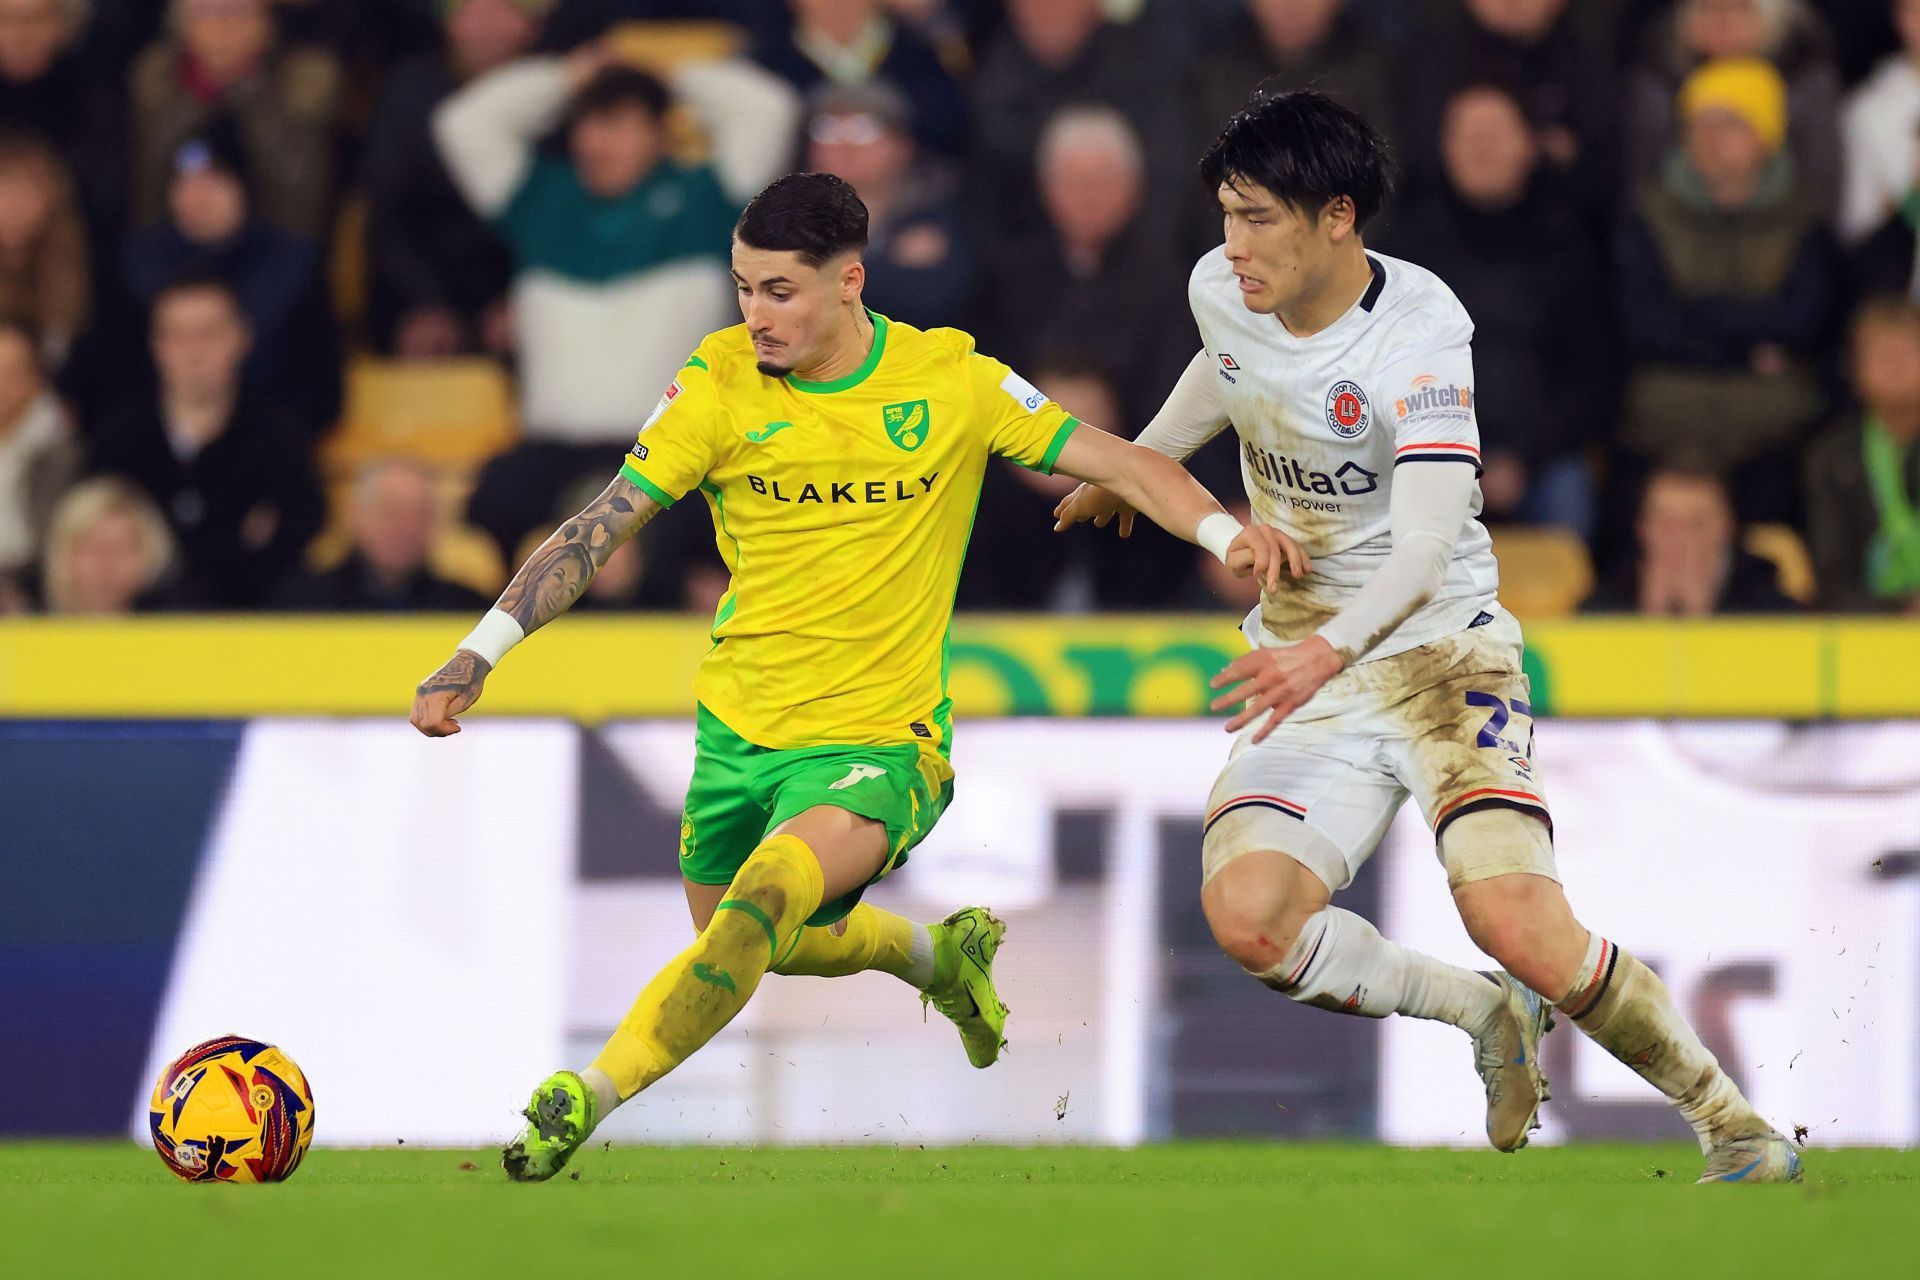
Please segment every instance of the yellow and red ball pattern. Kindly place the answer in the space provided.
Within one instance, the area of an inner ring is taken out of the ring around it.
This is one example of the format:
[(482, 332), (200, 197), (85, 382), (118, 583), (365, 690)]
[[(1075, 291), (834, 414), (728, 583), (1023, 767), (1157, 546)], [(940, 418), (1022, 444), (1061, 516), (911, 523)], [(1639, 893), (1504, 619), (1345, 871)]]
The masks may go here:
[(278, 1182), (292, 1175), (311, 1142), (314, 1118), (313, 1096), (304, 1075), (291, 1058), (277, 1047), (236, 1036), (224, 1036), (195, 1045), (170, 1064), (157, 1082), (150, 1104), (150, 1129), (155, 1148), (168, 1168), (185, 1180), (197, 1182)]

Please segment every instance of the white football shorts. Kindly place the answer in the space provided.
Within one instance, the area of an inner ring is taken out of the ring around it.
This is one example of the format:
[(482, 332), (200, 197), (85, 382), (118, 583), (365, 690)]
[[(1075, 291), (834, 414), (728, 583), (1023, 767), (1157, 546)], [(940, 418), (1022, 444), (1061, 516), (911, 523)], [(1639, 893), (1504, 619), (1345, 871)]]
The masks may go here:
[[(1534, 761), (1529, 683), (1521, 667), (1522, 639), (1518, 621), (1497, 605), (1468, 629), (1414, 649), (1354, 666), (1340, 673), (1260, 743), (1253, 742), (1259, 719), (1238, 734), (1208, 802), (1203, 850), (1204, 878), (1244, 853), (1260, 850), (1284, 852), (1308, 867), (1335, 892), (1352, 882), (1406, 799), (1413, 796), (1437, 839), (1451, 819), (1495, 806), (1517, 809), (1551, 823)], [(1281, 644), (1259, 628), (1257, 615), (1246, 624), (1252, 644)], [(1558, 879), (1551, 866), (1523, 868)]]

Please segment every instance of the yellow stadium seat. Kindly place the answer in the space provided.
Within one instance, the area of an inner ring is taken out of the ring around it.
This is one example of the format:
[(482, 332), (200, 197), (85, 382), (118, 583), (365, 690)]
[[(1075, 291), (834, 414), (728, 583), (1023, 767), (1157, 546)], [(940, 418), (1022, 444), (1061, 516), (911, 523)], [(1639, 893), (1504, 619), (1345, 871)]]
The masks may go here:
[(505, 586), (507, 574), (496, 545), (490, 537), (469, 525), (451, 524), (443, 529), (430, 552), (429, 566), (435, 574), (489, 597), (497, 595)]
[(366, 197), (355, 195), (343, 201), (335, 220), (328, 264), (329, 287), (336, 315), (345, 329), (351, 332), (358, 330), (365, 320), (369, 306), (367, 241), (368, 203)]
[(495, 362), (474, 356), (438, 361), (396, 361), (359, 356), (347, 372), (345, 409), (337, 431), (322, 445), (321, 456), (330, 473), (341, 476), (367, 460), (399, 455), (444, 468), (467, 471), (519, 440), (519, 424), (509, 378)]
[(1799, 603), (1810, 605), (1815, 598), (1817, 585), (1813, 563), (1809, 552), (1799, 534), (1792, 527), (1782, 524), (1757, 524), (1746, 529), (1742, 539), (1745, 551), (1771, 562), (1777, 570), (1779, 587), (1784, 594)]
[(1500, 571), (1499, 600), (1521, 618), (1556, 618), (1571, 615), (1592, 589), (1594, 577), (1590, 558), (1582, 539), (1566, 529), (1551, 526), (1494, 528), (1491, 533)]
[(711, 61), (730, 57), (740, 53), (746, 45), (746, 32), (736, 24), (718, 21), (640, 21), (619, 22), (607, 31), (605, 42), (619, 58), (656, 74), (667, 75), (680, 65), (690, 61)]
[[(617, 24), (608, 31), (606, 41), (618, 58), (670, 81), (675, 68), (686, 62), (719, 60), (740, 54), (746, 45), (746, 34), (739, 26), (724, 21), (630, 21)], [(670, 111), (667, 122), (670, 149), (675, 159), (684, 164), (703, 164), (710, 158), (711, 144), (699, 119), (683, 105), (677, 105)]]
[[(491, 597), (502, 589), (508, 577), (497, 547), (488, 536), (457, 518), (472, 487), (466, 476), (442, 472), (437, 486), (440, 508), (444, 514), (427, 561), (432, 573)], [(327, 484), (329, 516), (326, 526), (306, 547), (304, 566), (312, 572), (324, 572), (340, 564), (350, 550), (350, 535), (347, 524), (354, 479), (349, 474)]]

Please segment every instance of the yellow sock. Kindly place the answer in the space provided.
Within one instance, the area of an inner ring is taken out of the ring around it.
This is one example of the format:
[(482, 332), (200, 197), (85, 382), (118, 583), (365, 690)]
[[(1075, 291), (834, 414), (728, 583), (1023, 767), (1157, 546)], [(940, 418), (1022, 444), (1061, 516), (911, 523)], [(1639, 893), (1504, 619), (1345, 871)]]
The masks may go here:
[(822, 903), (824, 888), (821, 866), (809, 846), (794, 836), (782, 835), (766, 839), (743, 864), (705, 930), (646, 986), (591, 1065), (612, 1080), (622, 1100), (629, 1098), (672, 1070), (727, 1024), (749, 1000), (760, 979)]
[(803, 928), (789, 951), (775, 964), (773, 971), (780, 974), (837, 977), (874, 969), (908, 980), (913, 964), (911, 953), (914, 922), (864, 903), (856, 906), (844, 920), (833, 926)]

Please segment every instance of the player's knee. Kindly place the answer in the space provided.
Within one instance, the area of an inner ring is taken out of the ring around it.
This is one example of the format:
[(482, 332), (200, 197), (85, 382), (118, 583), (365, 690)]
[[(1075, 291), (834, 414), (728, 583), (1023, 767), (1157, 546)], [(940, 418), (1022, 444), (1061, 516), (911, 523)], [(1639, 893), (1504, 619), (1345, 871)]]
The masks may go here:
[(1473, 883), (1455, 892), (1463, 923), (1475, 944), (1521, 982), (1553, 999), (1561, 994), (1585, 947), (1585, 933), (1573, 916), (1558, 885), (1533, 875), (1514, 875)]
[[(792, 836), (774, 836), (763, 842), (743, 863), (728, 888), (722, 906), (741, 902), (754, 908), (744, 914), (783, 936), (819, 907), (823, 894), (822, 874), (816, 857), (804, 842)], [(710, 927), (718, 926), (727, 911), (718, 911)]]
[(1203, 908), (1216, 943), (1231, 958), (1251, 973), (1266, 973), (1282, 962), (1309, 919), (1325, 906), (1325, 891), (1316, 884), (1305, 891), (1282, 876), (1234, 875), (1231, 869), (1209, 882), (1203, 892)]
[(1528, 968), (1537, 943), (1532, 926), (1526, 921), (1503, 912), (1481, 916), (1466, 923), (1469, 935), (1480, 950), (1492, 957), (1508, 972), (1526, 981), (1525, 974), (1521, 970)]

